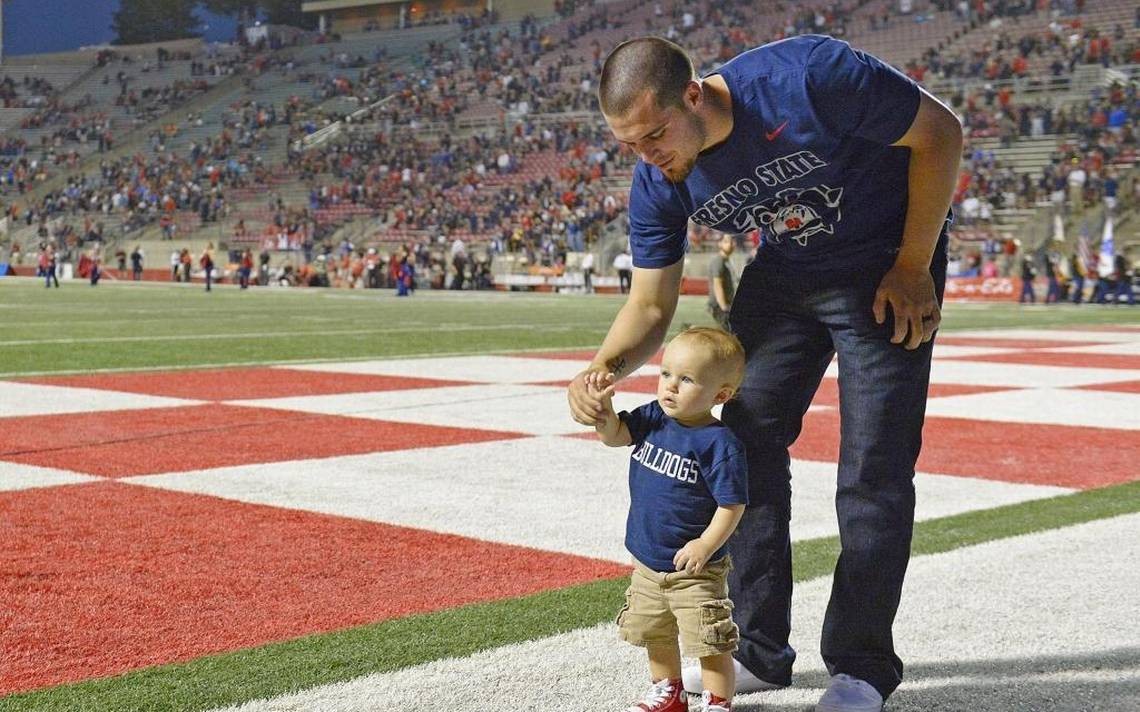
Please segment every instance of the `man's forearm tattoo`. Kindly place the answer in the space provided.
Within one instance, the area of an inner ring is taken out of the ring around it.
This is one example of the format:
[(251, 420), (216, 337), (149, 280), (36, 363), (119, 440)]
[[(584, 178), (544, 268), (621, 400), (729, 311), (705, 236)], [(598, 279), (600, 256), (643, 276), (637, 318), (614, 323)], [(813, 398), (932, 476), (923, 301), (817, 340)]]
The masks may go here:
[(627, 365), (626, 357), (621, 356), (608, 362), (607, 361), (607, 366), (615, 376), (621, 376), (625, 370)]

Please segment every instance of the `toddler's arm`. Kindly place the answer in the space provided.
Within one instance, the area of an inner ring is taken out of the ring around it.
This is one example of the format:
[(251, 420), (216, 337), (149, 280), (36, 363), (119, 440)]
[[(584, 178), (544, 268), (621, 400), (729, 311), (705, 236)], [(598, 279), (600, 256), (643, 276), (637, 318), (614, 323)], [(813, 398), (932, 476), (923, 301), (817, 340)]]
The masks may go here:
[(745, 504), (718, 506), (710, 523), (699, 538), (691, 541), (681, 548), (674, 557), (674, 563), (678, 571), (684, 570), (689, 573), (699, 573), (711, 557), (729, 538), (738, 524), (744, 512)]

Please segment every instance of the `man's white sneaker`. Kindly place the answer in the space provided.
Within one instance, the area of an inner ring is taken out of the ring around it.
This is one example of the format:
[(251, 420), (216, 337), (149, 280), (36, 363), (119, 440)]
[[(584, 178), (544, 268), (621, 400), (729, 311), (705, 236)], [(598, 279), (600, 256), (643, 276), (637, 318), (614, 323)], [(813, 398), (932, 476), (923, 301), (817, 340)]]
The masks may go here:
[(881, 712), (883, 705), (883, 698), (873, 686), (864, 681), (846, 674), (841, 673), (832, 677), (828, 688), (821, 697), (815, 708), (815, 712)]
[[(755, 676), (738, 661), (734, 659), (735, 681), (735, 692), (739, 694), (780, 689), (784, 686), (767, 682)], [(691, 694), (701, 694), (703, 690), (700, 664), (684, 665), (682, 672), (682, 677), (684, 689)]]

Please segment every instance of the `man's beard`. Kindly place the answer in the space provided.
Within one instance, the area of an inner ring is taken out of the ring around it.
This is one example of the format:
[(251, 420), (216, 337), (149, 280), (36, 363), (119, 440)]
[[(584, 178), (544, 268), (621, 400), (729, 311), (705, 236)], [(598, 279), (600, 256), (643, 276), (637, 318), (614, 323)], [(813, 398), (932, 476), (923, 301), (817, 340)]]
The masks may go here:
[(701, 117), (691, 113), (689, 120), (692, 132), (695, 136), (698, 147), (696, 151), (682, 162), (680, 154), (673, 159), (674, 165), (671, 165), (667, 172), (662, 170), (663, 175), (672, 183), (679, 184), (683, 182), (693, 170), (701, 149), (704, 145), (707, 137), (707, 132), (705, 123)]

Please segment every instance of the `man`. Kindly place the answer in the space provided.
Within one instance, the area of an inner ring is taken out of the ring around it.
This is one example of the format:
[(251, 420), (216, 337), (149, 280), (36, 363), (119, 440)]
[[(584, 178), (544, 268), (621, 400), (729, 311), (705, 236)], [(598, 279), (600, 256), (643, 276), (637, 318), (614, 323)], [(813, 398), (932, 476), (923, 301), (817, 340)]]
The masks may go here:
[(734, 293), (734, 283), (729, 260), (735, 249), (734, 237), (730, 234), (723, 234), (719, 241), (717, 254), (711, 259), (708, 267), (709, 283), (709, 297), (707, 306), (711, 315), (723, 329), (729, 330), (728, 318)]
[(593, 293), (594, 289), (592, 281), (594, 269), (594, 256), (592, 251), (586, 251), (583, 256), (581, 263), (581, 268), (583, 273), (584, 289), (585, 293)]
[(619, 281), (619, 290), (622, 295), (630, 292), (633, 270), (633, 261), (628, 248), (623, 248), (621, 252), (614, 257), (612, 264), (618, 275)]
[(701, 80), (682, 48), (659, 38), (639, 38), (619, 45), (604, 63), (599, 89), (602, 112), (615, 138), (638, 153), (629, 203), (634, 268), (631, 293), (588, 369), (573, 379), (567, 392), (573, 417), (582, 424), (595, 424), (601, 405), (585, 391), (585, 374), (596, 372), (627, 376), (657, 351), (678, 303), (688, 220), (726, 232), (762, 231), (762, 242), (736, 293), (729, 321), (748, 352), (747, 376), (737, 398), (725, 405), (723, 420), (746, 446), (751, 503), (729, 548), (736, 566), (729, 579), (742, 641), (736, 655), (739, 692), (789, 685), (795, 653), (789, 645), (791, 582), (789, 447), (800, 432), (804, 414), (834, 355), (838, 353), (842, 427), (836, 505), (843, 545), (822, 634), (822, 654), (832, 678), (816, 709), (822, 712), (878, 711), (902, 679), (902, 663), (894, 652), (891, 630), (909, 557), (914, 507), (913, 474), (920, 446), (934, 332), (939, 326), (949, 208), (958, 173), (962, 139), (960, 123), (950, 110), (897, 71), (841, 42), (820, 36), (801, 36), (747, 51)]

